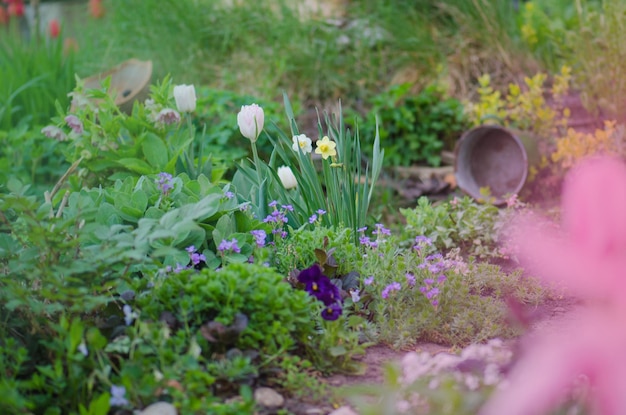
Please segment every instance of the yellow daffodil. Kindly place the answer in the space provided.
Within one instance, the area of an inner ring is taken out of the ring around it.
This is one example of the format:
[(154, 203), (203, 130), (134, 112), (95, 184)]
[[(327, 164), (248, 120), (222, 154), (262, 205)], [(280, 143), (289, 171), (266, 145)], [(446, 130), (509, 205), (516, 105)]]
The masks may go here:
[(336, 156), (337, 152), (336, 151), (336, 143), (330, 140), (328, 136), (324, 136), (322, 139), (317, 141), (316, 144), (317, 147), (315, 151), (316, 154), (321, 154), (322, 158), (326, 159), (330, 156)]

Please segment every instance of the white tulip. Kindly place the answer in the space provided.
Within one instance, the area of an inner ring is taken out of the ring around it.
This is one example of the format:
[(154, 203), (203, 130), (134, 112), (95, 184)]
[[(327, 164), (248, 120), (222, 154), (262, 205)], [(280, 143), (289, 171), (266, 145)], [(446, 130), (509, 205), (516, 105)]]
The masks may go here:
[(196, 107), (196, 96), (195, 89), (193, 85), (178, 85), (174, 87), (173, 92), (177, 108), (179, 112), (191, 112), (195, 111)]
[(289, 190), (290, 189), (297, 187), (297, 180), (293, 172), (290, 167), (286, 166), (282, 166), (278, 168), (277, 173), (278, 176), (285, 189)]
[(262, 108), (256, 104), (250, 105), (243, 105), (237, 116), (237, 122), (242, 135), (250, 140), (250, 141), (255, 142), (263, 129), (264, 123), (264, 113)]
[(312, 140), (304, 134), (300, 134), (292, 138), (293, 143), (292, 148), (297, 153), (299, 147), (304, 154), (312, 153)]

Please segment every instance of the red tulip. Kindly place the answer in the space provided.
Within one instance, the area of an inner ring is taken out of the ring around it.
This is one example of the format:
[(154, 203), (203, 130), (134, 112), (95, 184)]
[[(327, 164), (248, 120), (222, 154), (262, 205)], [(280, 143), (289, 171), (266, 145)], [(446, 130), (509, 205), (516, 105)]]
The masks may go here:
[(70, 53), (77, 52), (79, 48), (79, 47), (78, 43), (76, 39), (71, 37), (69, 37), (64, 39), (63, 47), (63, 51), (64, 55), (68, 55)]
[(4, 7), (0, 6), (0, 25), (8, 23), (9, 17), (9, 16), (7, 12)]
[(11, 2), (8, 5), (7, 9), (9, 16), (13, 16), (20, 17), (24, 15), (24, 5), (22, 1), (20, 0), (15, 0)]
[(100, 18), (104, 16), (104, 8), (102, 5), (102, 0), (90, 0), (89, 3), (89, 13), (95, 18)]
[(51, 38), (56, 38), (59, 36), (61, 29), (59, 21), (56, 19), (52, 19), (49, 23), (49, 33)]

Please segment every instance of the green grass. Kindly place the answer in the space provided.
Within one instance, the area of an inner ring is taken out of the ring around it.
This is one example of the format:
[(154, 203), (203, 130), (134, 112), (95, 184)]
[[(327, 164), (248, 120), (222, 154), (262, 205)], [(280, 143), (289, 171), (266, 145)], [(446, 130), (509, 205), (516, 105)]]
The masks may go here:
[(70, 103), (67, 94), (74, 88), (74, 58), (72, 54), (64, 54), (62, 40), (48, 40), (41, 38), (32, 38), (28, 40), (20, 35), (15, 20), (11, 20), (9, 27), (0, 27), (0, 63), (0, 130), (7, 130), (16, 126), (21, 119), (25, 117), (30, 119), (33, 124), (43, 124), (48, 122), (50, 117), (55, 113), (55, 104), (57, 100), (64, 106)]
[(138, 2), (111, 1), (107, 4), (107, 16), (101, 20), (87, 20), (87, 26), (81, 29), (79, 71), (83, 76), (103, 70), (131, 57), (153, 59), (156, 78), (171, 72), (176, 83), (191, 82), (279, 99), (281, 90), (286, 90), (291, 97), (314, 103), (333, 103), (339, 98), (355, 103), (404, 77), (421, 85), (444, 73), (458, 93), (470, 93), (472, 80), (486, 70), (495, 68), (509, 79), (533, 61), (526, 55), (516, 55), (519, 36), (511, 4), (494, 0), (458, 0), (435, 3), (423, 0), (416, 2), (401, 0), (382, 2), (368, 0), (354, 1), (347, 6), (345, 19), (335, 22), (320, 18), (303, 18), (289, 2), (278, 0), (241, 1), (237, 7), (228, 7), (211, 0), (145, 0)]

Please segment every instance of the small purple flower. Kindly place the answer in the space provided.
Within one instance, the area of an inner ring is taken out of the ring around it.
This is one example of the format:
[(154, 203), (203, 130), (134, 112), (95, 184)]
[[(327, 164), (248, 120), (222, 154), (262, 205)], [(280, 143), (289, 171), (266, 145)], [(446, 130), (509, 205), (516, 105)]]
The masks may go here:
[(73, 130), (73, 132), (79, 135), (81, 135), (82, 134), (84, 130), (83, 125), (80, 119), (76, 116), (72, 114), (69, 115), (65, 117), (65, 121), (69, 127)]
[(363, 280), (364, 285), (368, 286), (372, 284), (374, 280), (374, 276), (369, 276)]
[(441, 260), (443, 259), (443, 255), (441, 253), (437, 252), (438, 253), (435, 253), (426, 257), (425, 260), (427, 261), (431, 261), (437, 259)]
[(218, 247), (218, 251), (222, 252), (222, 253), (229, 250), (236, 253), (240, 253), (241, 251), (238, 245), (238, 240), (234, 238), (230, 241), (226, 240), (222, 240)]
[(132, 310), (131, 306), (127, 304), (126, 303), (123, 307), (124, 319), (127, 326), (131, 325), (137, 315)]
[(195, 246), (193, 245), (190, 246), (184, 249), (190, 254), (193, 254), (196, 250)]
[(446, 281), (447, 277), (443, 274), (442, 274), (438, 276), (437, 281), (440, 284)]
[(426, 297), (429, 299), (431, 299), (439, 294), (439, 290), (437, 287), (433, 287), (426, 293)]
[(377, 235), (387, 235), (387, 236), (391, 235), (391, 233), (389, 229), (385, 228), (383, 224), (375, 224), (375, 228), (376, 228), (372, 233), (372, 234)]
[(436, 263), (430, 264), (428, 265), (428, 269), (431, 273), (436, 274), (444, 270), (444, 267), (442, 262), (438, 262)]
[(225, 197), (230, 200), (231, 198), (232, 200), (235, 196), (235, 194), (233, 192), (229, 191), (225, 191), (224, 194)]
[(276, 207), (278, 205), (278, 201), (276, 200), (271, 201), (268, 205), (270, 207)]
[(173, 272), (177, 274), (186, 269), (187, 269), (186, 267), (178, 263), (177, 263), (174, 269), (173, 268)]
[(77, 347), (78, 351), (86, 357), (87, 357), (89, 353), (86, 345), (83, 340)]
[(266, 243), (267, 233), (263, 230), (253, 230), (249, 232), (253, 235), (257, 247), (264, 247)]
[(426, 236), (420, 235), (415, 238), (415, 243), (417, 244), (421, 244), (432, 245), (432, 240)]
[(355, 303), (359, 302), (361, 298), (360, 295), (360, 291), (357, 289), (355, 289), (350, 291), (350, 294), (353, 302)]
[(173, 189), (173, 177), (170, 173), (162, 172), (158, 174), (158, 179), (155, 181), (163, 194), (165, 195), (169, 193), (169, 191)]
[(206, 262), (206, 258), (204, 254), (194, 253), (193, 252), (190, 256), (190, 259), (193, 265), (195, 266), (200, 264), (200, 262)]
[(400, 283), (396, 282), (393, 282), (385, 287), (382, 292), (380, 296), (384, 299), (388, 298), (391, 291), (400, 291), (401, 287)]
[(164, 125), (178, 124), (181, 119), (180, 114), (176, 110), (169, 108), (163, 108), (158, 114), (156, 118), (157, 123)]
[(41, 133), (45, 135), (48, 139), (49, 138), (55, 139), (59, 141), (63, 141), (67, 140), (67, 135), (59, 128), (55, 126), (50, 125), (45, 127), (41, 130)]
[(337, 320), (342, 313), (342, 308), (341, 304), (337, 303), (335, 303), (325, 306), (325, 307), (321, 314), (322, 318), (328, 321), (333, 321)]
[(293, 212), (294, 210), (293, 206), (291, 205), (281, 205), (281, 208), (286, 211)]
[(414, 250), (419, 251), (425, 246), (432, 246), (432, 240), (426, 236), (420, 235), (415, 238), (415, 244), (413, 247)]
[(366, 231), (367, 230), (367, 226), (363, 227), (359, 228), (358, 227), (357, 232), (362, 233)]
[(297, 278), (299, 282), (305, 284), (305, 289), (308, 293), (324, 303), (325, 305), (329, 305), (335, 302), (341, 301), (341, 296), (338, 287), (330, 281), (330, 279), (322, 273), (322, 268), (316, 264), (301, 271)]
[(405, 276), (407, 283), (407, 285), (411, 287), (415, 286), (416, 282), (416, 276), (411, 273), (406, 272)]
[(111, 393), (110, 402), (110, 406), (125, 406), (129, 404), (129, 403), (125, 397), (126, 390), (124, 386), (120, 386), (112, 385), (110, 389), (110, 395)]
[(313, 214), (313, 215), (309, 217), (308, 222), (311, 224), (315, 223), (315, 220), (316, 222), (318, 216), (316, 215), (318, 214)]
[(315, 212), (320, 216), (321, 216), (327, 213), (326, 211), (322, 209), (319, 209)]

